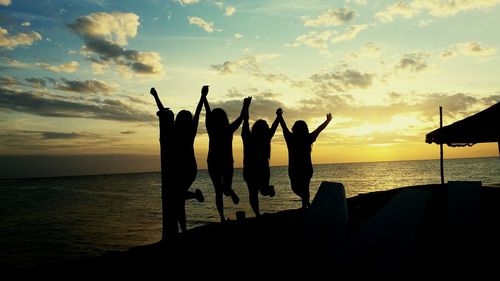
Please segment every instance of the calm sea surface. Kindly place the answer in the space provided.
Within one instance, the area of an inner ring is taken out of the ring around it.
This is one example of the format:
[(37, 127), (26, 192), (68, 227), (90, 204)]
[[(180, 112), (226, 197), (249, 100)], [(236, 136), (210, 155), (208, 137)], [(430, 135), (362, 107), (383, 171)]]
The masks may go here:
[[(96, 256), (112, 250), (125, 250), (131, 247), (158, 242), (161, 235), (160, 173), (149, 173), (10, 180), (0, 180), (0, 271), (8, 269), (29, 267), (35, 265), (56, 262), (84, 256)], [(344, 183), (348, 197), (363, 193), (412, 185), (439, 183), (439, 160), (426, 160), (424, 161), (409, 161), (318, 165), (313, 168), (315, 172), (311, 184), (311, 201), (321, 181), (331, 181)], [(483, 185), (500, 183), (500, 158), (456, 159), (445, 160), (445, 172), (446, 180), (482, 180)], [(192, 188), (200, 188), (205, 195), (205, 203), (191, 201), (186, 204), (188, 228), (219, 221), (215, 206), (213, 189), (207, 171), (198, 171), (198, 177)], [(297, 196), (293, 194), (289, 186), (287, 167), (272, 167), (271, 172), (271, 181), (274, 185), (277, 193), (274, 198), (265, 197), (260, 199), (262, 213), (301, 207), (301, 203)], [(235, 169), (233, 187), (241, 199), (240, 204), (235, 206), (228, 197), (224, 199), (226, 217), (234, 219), (236, 211), (245, 211), (248, 216), (253, 216), (248, 200), (248, 194), (246, 185), (242, 178), (242, 169)]]

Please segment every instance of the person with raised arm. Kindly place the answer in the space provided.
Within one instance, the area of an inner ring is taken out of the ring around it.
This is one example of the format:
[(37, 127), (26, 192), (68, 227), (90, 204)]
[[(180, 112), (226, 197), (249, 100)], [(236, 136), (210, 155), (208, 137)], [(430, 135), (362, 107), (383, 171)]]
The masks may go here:
[(310, 199), (309, 185), (313, 174), (313, 169), (311, 155), (312, 145), (316, 140), (321, 131), (325, 129), (332, 119), (332, 115), (330, 112), (326, 116), (326, 120), (316, 129), (311, 134), (305, 121), (299, 120), (295, 122), (290, 133), (283, 116), (283, 111), (280, 107), (277, 111), (279, 122), (282, 128), (284, 137), (287, 145), (289, 162), (288, 167), (288, 171), (292, 189), (294, 193), (300, 197), (302, 201), (302, 208), (308, 208), (310, 205), (309, 199)]
[(232, 142), (234, 133), (242, 123), (244, 112), (247, 111), (250, 103), (250, 98), (245, 98), (243, 106), (239, 117), (230, 124), (226, 112), (221, 108), (216, 108), (211, 110), (207, 99), (204, 100), (206, 115), (206, 126), (209, 137), (209, 146), (207, 162), (209, 174), (215, 190), (216, 200), (216, 205), (220, 218), (221, 222), (225, 222), (224, 210), (223, 195), (230, 196), (234, 204), (238, 204), (240, 199), (232, 188), (232, 183), (234, 168), (233, 163)]
[(256, 216), (260, 216), (259, 203), (258, 195), (260, 190), (261, 195), (273, 197), (275, 194), (274, 186), (269, 184), (270, 178), (270, 173), (269, 162), (271, 150), (271, 141), (277, 128), (279, 121), (278, 115), (275, 119), (270, 128), (267, 122), (262, 119), (257, 120), (253, 125), (251, 131), (249, 124), (249, 115), (247, 110), (244, 115), (242, 131), (241, 135), (243, 142), (244, 156), (243, 177), (247, 184), (249, 193), (249, 202)]
[(162, 152), (165, 148), (168, 154), (166, 158), (167, 180), (174, 190), (175, 202), (175, 212), (177, 221), (182, 231), (186, 231), (186, 224), (185, 201), (189, 199), (195, 199), (200, 202), (205, 201), (202, 192), (198, 189), (193, 192), (189, 190), (195, 179), (197, 174), (197, 165), (193, 147), (197, 131), (200, 113), (203, 106), (203, 102), (208, 92), (208, 86), (203, 86), (201, 92), (201, 96), (193, 116), (190, 111), (185, 110), (181, 110), (177, 115), (174, 122), (174, 115), (171, 110), (165, 109), (155, 89), (153, 87), (150, 92), (155, 99), (157, 106), (159, 110), (158, 114), (168, 114), (171, 123), (168, 129), (164, 131), (164, 136), (160, 135), (160, 140), (162, 147)]

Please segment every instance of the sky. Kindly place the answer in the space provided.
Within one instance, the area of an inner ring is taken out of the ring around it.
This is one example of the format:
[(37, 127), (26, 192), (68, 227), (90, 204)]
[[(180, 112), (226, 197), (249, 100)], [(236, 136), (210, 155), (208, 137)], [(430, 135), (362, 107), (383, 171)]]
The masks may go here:
[[(439, 127), (439, 106), (443, 106), (445, 126), (500, 102), (500, 52), (500, 0), (428, 0), (392, 1), (349, 0), (341, 1), (295, 0), (280, 1), (146, 0), (139, 1), (75, 0), (0, 0), (0, 165), (2, 178), (121, 172), (158, 171), (159, 167), (158, 123), (155, 104), (149, 93), (151, 86), (156, 88), (164, 104), (175, 112), (185, 109), (194, 112), (203, 85), (210, 85), (209, 101), (212, 107), (223, 107), (232, 121), (239, 115), (244, 96), (253, 96), (250, 112), (251, 125), (257, 118), (272, 123), (277, 108), (282, 107), (289, 128), (298, 119), (306, 120), (311, 131), (324, 121), (330, 111), (334, 118), (313, 146), (313, 163), (332, 163), (432, 159), (439, 158), (439, 146), (424, 143), (425, 134)], [(445, 158), (498, 156), (497, 143), (463, 148), (445, 148)], [(206, 168), (208, 141), (202, 112), (195, 148), (199, 168)], [(272, 142), (271, 165), (287, 165), (287, 150), (279, 128)], [(235, 165), (240, 168), (242, 161), (242, 143), (238, 131), (233, 140)]]

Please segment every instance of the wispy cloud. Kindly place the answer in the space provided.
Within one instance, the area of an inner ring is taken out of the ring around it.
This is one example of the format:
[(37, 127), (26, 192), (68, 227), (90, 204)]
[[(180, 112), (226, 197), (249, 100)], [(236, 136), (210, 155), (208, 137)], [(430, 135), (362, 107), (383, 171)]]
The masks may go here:
[(225, 9), (225, 15), (227, 16), (231, 16), (236, 12), (236, 8), (233, 6), (227, 6)]
[(193, 4), (199, 3), (199, 0), (174, 0), (172, 1), (177, 2), (183, 6)]
[(328, 31), (317, 32), (319, 31), (311, 31), (305, 34), (303, 34), (299, 36), (295, 39), (293, 43), (289, 44), (285, 44), (285, 46), (292, 47), (297, 47), (303, 45), (308, 46), (313, 48), (322, 49), (324, 50), (328, 48), (328, 44), (330, 39), (333, 35), (334, 33), (330, 31), (326, 30)]
[(5, 58), (6, 59), (4, 59), (8, 66), (14, 68), (39, 68), (47, 70), (56, 73), (64, 72), (67, 73), (71, 73), (75, 72), (79, 69), (79, 65), (81, 65), (76, 61), (72, 61), (58, 65), (52, 65), (47, 63), (41, 62), (30, 63), (22, 62), (17, 60)]
[(363, 24), (359, 25), (353, 25), (348, 28), (347, 28), (345, 32), (339, 35), (333, 37), (332, 42), (350, 41), (351, 40), (355, 39), (360, 32), (367, 29), (369, 25)]
[(403, 1), (398, 1), (392, 5), (387, 7), (381, 11), (375, 14), (375, 17), (381, 21), (385, 22), (389, 22), (393, 21), (396, 16), (400, 16), (406, 18), (410, 18), (419, 13), (419, 11), (411, 6), (411, 5)]
[(62, 83), (57, 84), (56, 88), (63, 91), (67, 91), (79, 93), (85, 93), (102, 94), (107, 95), (115, 91), (118, 87), (118, 85), (114, 84), (107, 83), (103, 81), (95, 80), (87, 80), (83, 81), (75, 80), (70, 80), (62, 79)]
[(376, 14), (376, 18), (383, 22), (389, 22), (393, 21), (395, 17), (400, 16), (406, 18), (411, 18), (422, 12), (426, 12), (430, 15), (436, 17), (446, 17), (453, 16), (461, 12), (473, 10), (486, 10), (500, 4), (500, 0), (451, 0), (447, 1), (437, 0), (415, 0), (408, 3), (404, 1), (398, 1), (394, 4), (385, 8)]
[(8, 31), (0, 26), (0, 48), (13, 49), (19, 46), (24, 46), (22, 45), (30, 46), (36, 41), (42, 40), (42, 36), (38, 33), (32, 31), (28, 33), (18, 33), (14, 35), (10, 35)]
[(188, 16), (188, 20), (190, 25), (192, 24), (197, 26), (201, 28), (206, 31), (206, 32), (211, 33), (214, 31), (214, 26), (213, 22), (207, 22), (201, 18)]
[(38, 67), (57, 73), (61, 72), (72, 73), (77, 71), (79, 67), (79, 63), (76, 61), (73, 61), (59, 65), (52, 65), (45, 63), (35, 63), (35, 66)]
[(459, 43), (451, 45), (448, 49), (441, 53), (440, 56), (443, 59), (448, 59), (456, 57), (460, 55), (465, 56), (482, 57), (486, 57), (491, 56), (496, 53), (497, 49), (495, 47), (485, 46), (478, 42), (472, 41), (467, 42)]
[(0, 109), (8, 112), (13, 111), (48, 117), (79, 118), (84, 118), (123, 121), (144, 122), (152, 121), (156, 119), (154, 115), (150, 113), (134, 107), (116, 99), (95, 99), (87, 101), (73, 100), (75, 101), (59, 99), (49, 96), (45, 96), (37, 92), (25, 91), (14, 91), (0, 86)]
[(359, 60), (357, 59), (376, 57), (380, 56), (382, 52), (380, 48), (373, 42), (368, 42), (360, 49), (356, 51), (349, 52), (347, 56), (348, 61), (349, 60)]
[(331, 26), (337, 26), (349, 22), (353, 20), (355, 16), (355, 11), (349, 8), (336, 8), (327, 10), (315, 18), (310, 18), (306, 16), (301, 18), (303, 22), (304, 26), (308, 27)]
[(253, 77), (263, 79), (270, 82), (281, 81), (286, 81), (289, 79), (286, 75), (279, 73), (266, 72), (262, 63), (263, 61), (271, 59), (280, 56), (276, 54), (261, 54), (259, 55), (248, 55), (232, 61), (225, 61), (224, 63), (211, 65), (210, 67), (217, 72), (222, 75), (232, 75), (240, 73), (248, 74)]
[(36, 88), (45, 88), (47, 84), (45, 79), (33, 77), (31, 78), (26, 78), (26, 80), (30, 85), (31, 87)]
[(367, 5), (368, 1), (369, 0), (346, 0), (346, 2), (345, 0), (346, 4), (355, 3), (359, 5), (363, 6)]
[(375, 74), (371, 73), (362, 73), (355, 70), (350, 69), (346, 70), (333, 72), (319, 73), (313, 74), (309, 79), (314, 82), (314, 88), (316, 92), (324, 93), (339, 92), (343, 92), (354, 89), (366, 89), (372, 85)]
[(429, 69), (429, 66), (426, 60), (426, 59), (430, 57), (430, 53), (424, 52), (415, 52), (413, 53), (404, 55), (396, 65), (395, 68), (396, 71), (404, 70), (405, 71), (414, 72), (412, 73), (422, 72)]

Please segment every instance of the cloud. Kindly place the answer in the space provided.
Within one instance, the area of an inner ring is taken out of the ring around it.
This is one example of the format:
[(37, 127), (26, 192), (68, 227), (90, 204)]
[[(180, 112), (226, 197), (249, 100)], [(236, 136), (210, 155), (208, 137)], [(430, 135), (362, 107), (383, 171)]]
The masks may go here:
[[(73, 31), (82, 38), (85, 44), (82, 49), (82, 53), (95, 64), (103, 66), (112, 64), (116, 65), (121, 73), (126, 75), (149, 76), (162, 76), (165, 72), (162, 64), (160, 55), (155, 52), (145, 52), (125, 49), (124, 47), (128, 42), (128, 38), (134, 38), (137, 34), (137, 29), (139, 25), (139, 18), (136, 14), (130, 13), (115, 12), (111, 13), (95, 13), (77, 18), (76, 20), (68, 24)], [(104, 71), (104, 66), (99, 69)], [(97, 69), (93, 65), (93, 70)]]
[(32, 64), (19, 61), (11, 59), (6, 59), (7, 64), (11, 67), (16, 68), (39, 68), (51, 71), (57, 73), (61, 72), (72, 73), (78, 70), (79, 66), (79, 64), (77, 61), (73, 61), (59, 65), (53, 65), (45, 63), (37, 62)]
[(128, 45), (127, 38), (129, 37), (133, 38), (137, 35), (137, 31), (139, 24), (139, 16), (133, 13), (113, 12), (111, 13), (99, 12), (80, 17), (68, 25), (70, 27), (77, 33), (83, 37), (87, 37), (101, 39), (114, 43), (120, 46)]
[(377, 19), (383, 22), (392, 22), (397, 15), (406, 18), (410, 18), (422, 12), (426, 12), (430, 15), (436, 17), (446, 17), (453, 16), (463, 11), (478, 10), (485, 10), (500, 4), (500, 0), (449, 0), (445, 1), (441, 0), (415, 0), (408, 3), (403, 1), (399, 1), (392, 5), (387, 7), (375, 15)]
[(285, 74), (277, 73), (265, 72), (263, 68), (262, 61), (272, 59), (280, 56), (276, 54), (261, 54), (259, 55), (251, 55), (245, 56), (233, 61), (225, 61), (224, 63), (220, 64), (211, 65), (210, 67), (221, 75), (232, 75), (240, 73), (244, 73), (249, 75), (253, 77), (263, 79), (270, 82), (282, 81), (286, 81), (289, 79)]
[[(263, 119), (267, 121), (270, 125), (276, 117), (276, 112), (275, 114), (277, 108), (283, 108), (287, 113), (288, 117), (299, 117), (299, 112), (286, 106), (281, 102), (277, 100), (272, 98), (268, 98), (265, 94), (261, 93), (255, 93), (253, 96), (250, 108), (250, 118), (254, 121), (258, 119)], [(227, 99), (223, 101), (210, 101), (211, 108), (223, 108), (226, 112), (231, 121), (238, 117), (241, 111), (242, 106), (243, 102), (243, 97), (238, 99)]]
[(11, 4), (11, 0), (0, 0), (0, 5), (5, 6), (9, 6)]
[(234, 36), (236, 39), (240, 39), (244, 37), (243, 35), (239, 33), (235, 33)]
[(76, 61), (70, 61), (70, 62), (59, 65), (53, 65), (45, 63), (40, 62), (32, 63), (32, 64), (19, 61), (7, 58), (3, 58), (9, 66), (9, 67), (16, 68), (39, 68), (47, 70), (53, 72), (57, 73), (61, 72), (72, 73), (77, 71), (79, 67), (79, 63)]
[(391, 6), (386, 7), (385, 9), (375, 14), (375, 17), (379, 20), (383, 22), (392, 22), (396, 16), (400, 16), (406, 18), (410, 18), (419, 13), (419, 11), (411, 6), (411, 5), (403, 1), (397, 1), (396, 3)]
[(424, 27), (430, 25), (430, 24), (432, 21), (432, 19), (427, 19), (425, 20), (420, 20), (417, 25), (419, 27)]
[(355, 11), (349, 8), (336, 8), (334, 9), (330, 9), (321, 14), (316, 18), (310, 18), (305, 16), (301, 18), (303, 22), (304, 26), (308, 27), (331, 26), (336, 26), (347, 23), (354, 19), (355, 15)]
[(425, 59), (426, 59), (431, 56), (430, 55), (429, 53), (423, 52), (417, 52), (413, 53), (404, 55), (396, 65), (394, 70), (403, 70), (416, 73), (424, 71), (428, 69), (429, 67)]
[(206, 31), (206, 32), (211, 33), (214, 31), (214, 27), (213, 22), (207, 22), (204, 20), (198, 17), (194, 17), (188, 16), (188, 20), (190, 25), (193, 24), (201, 28)]
[(231, 6), (227, 6), (225, 9), (225, 15), (227, 16), (231, 16), (235, 13), (236, 9), (235, 7)]
[(362, 73), (355, 70), (348, 69), (348, 70), (333, 72), (324, 73), (320, 74), (320, 73), (313, 74), (310, 78), (311, 81), (315, 83), (314, 87), (317, 92), (325, 93), (330, 92), (344, 92), (353, 89), (366, 89), (372, 85), (375, 74), (369, 73)]
[(177, 2), (183, 6), (193, 4), (199, 3), (199, 0), (174, 0), (172, 1)]
[(40, 78), (37, 78), (34, 77), (30, 78), (26, 78), (26, 81), (34, 88), (45, 88), (46, 86), (46, 81), (44, 79)]
[(368, 58), (379, 57), (382, 53), (380, 48), (374, 43), (372, 42), (368, 42), (359, 50), (350, 52), (347, 56), (349, 60), (356, 60), (364, 58)]
[(93, 80), (87, 80), (83, 81), (75, 80), (70, 80), (62, 79), (62, 83), (57, 85), (56, 88), (63, 91), (67, 91), (79, 93), (85, 93), (102, 94), (107, 95), (115, 91), (119, 87), (116, 85), (109, 84), (103, 81)]
[(284, 45), (290, 47), (297, 47), (303, 45), (315, 48), (324, 50), (328, 48), (328, 43), (333, 34), (331, 31), (325, 31), (319, 32), (315, 31), (311, 31), (306, 34), (303, 34), (299, 36), (295, 39), (293, 43)]
[(369, 25), (363, 24), (359, 25), (353, 25), (348, 28), (347, 28), (345, 32), (339, 35), (333, 37), (332, 42), (350, 41), (351, 40), (355, 39), (358, 34), (362, 31), (367, 29)]
[(23, 22), (22, 21), (21, 26), (27, 27), (31, 26), (31, 23), (27, 21)]
[(11, 111), (20, 112), (47, 117), (80, 118), (98, 119), (131, 122), (147, 122), (156, 120), (156, 117), (152, 114), (124, 103), (120, 100), (104, 99), (94, 99), (90, 101), (80, 101), (64, 100), (52, 97), (44, 96), (38, 92), (20, 91), (15, 91), (0, 87), (0, 109), (6, 111)]
[(441, 53), (440, 56), (443, 59), (448, 59), (456, 57), (460, 55), (465, 56), (485, 57), (490, 56), (496, 53), (497, 49), (494, 47), (485, 46), (478, 42), (470, 41), (451, 45), (448, 49)]
[(82, 137), (83, 136), (74, 132), (70, 133), (63, 132), (43, 131), (37, 131), (39, 132), (35, 132), (40, 134), (42, 139), (70, 139)]
[(1, 76), (0, 79), (0, 86), (9, 86), (18, 85), (19, 83), (19, 81), (13, 77), (5, 76)]
[(437, 17), (444, 17), (453, 16), (463, 11), (476, 10), (484, 10), (495, 6), (500, 4), (500, 0), (450, 0), (446, 1), (440, 0), (419, 0), (415, 1), (412, 1), (411, 5), (418, 9), (426, 10), (430, 15)]
[(368, 1), (369, 0), (346, 0), (346, 4), (348, 4), (352, 2), (353, 3), (355, 3), (359, 5), (363, 6), (367, 5)]
[(8, 31), (7, 30), (0, 27), (0, 47), (8, 49), (13, 49), (21, 45), (26, 45), (31, 46), (34, 42), (42, 39), (42, 37), (39, 33), (31, 31), (32, 32), (26, 33), (19, 33), (15, 35), (10, 35)]
[(35, 63), (35, 66), (57, 73), (61, 72), (72, 73), (78, 70), (80, 64), (76, 61), (73, 61), (59, 65), (52, 65), (45, 63)]

